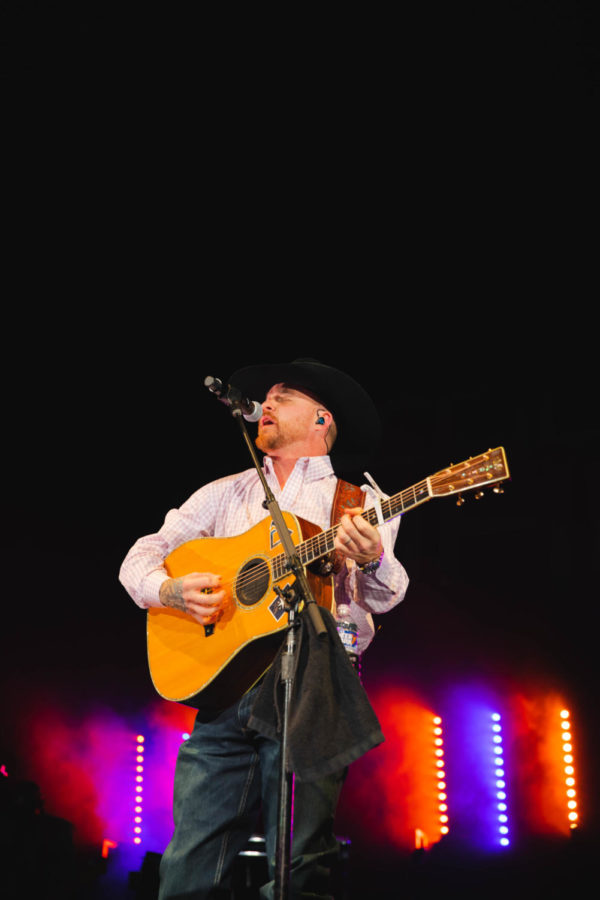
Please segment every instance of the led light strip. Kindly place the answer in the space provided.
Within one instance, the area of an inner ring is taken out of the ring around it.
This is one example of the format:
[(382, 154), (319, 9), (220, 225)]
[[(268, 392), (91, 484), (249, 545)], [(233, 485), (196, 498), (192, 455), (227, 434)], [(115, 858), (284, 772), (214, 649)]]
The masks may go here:
[(133, 842), (136, 844), (141, 844), (142, 840), (141, 836), (142, 832), (143, 788), (144, 754), (144, 746), (145, 738), (142, 734), (136, 736), (135, 796), (134, 815), (134, 825), (133, 829), (134, 835)]
[(497, 814), (499, 842), (501, 846), (509, 846), (510, 842), (508, 820), (508, 815), (504, 753), (502, 743), (502, 732), (501, 717), (499, 713), (492, 713), (492, 742), (496, 795), (498, 815)]
[(578, 819), (575, 782), (575, 775), (573, 751), (572, 733), (569, 710), (563, 709), (560, 713), (562, 734), (561, 735), (564, 767), (569, 826), (572, 830), (578, 827)]
[(440, 828), (440, 832), (443, 836), (449, 832), (449, 822), (447, 798), (446, 785), (446, 778), (444, 758), (442, 718), (436, 715), (433, 719), (434, 744), (435, 746), (437, 786), (438, 794), (437, 793)]

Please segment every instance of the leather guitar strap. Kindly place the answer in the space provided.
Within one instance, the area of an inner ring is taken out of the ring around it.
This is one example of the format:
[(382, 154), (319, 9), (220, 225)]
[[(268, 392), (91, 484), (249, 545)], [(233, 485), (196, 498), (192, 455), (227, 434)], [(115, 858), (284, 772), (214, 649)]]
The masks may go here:
[[(366, 493), (358, 487), (341, 479), (338, 479), (332, 508), (331, 521), (331, 527), (336, 526), (347, 509), (357, 507), (364, 507)], [(344, 558), (339, 552), (334, 550), (330, 555), (329, 559), (333, 566), (333, 573), (339, 572), (344, 562)]]

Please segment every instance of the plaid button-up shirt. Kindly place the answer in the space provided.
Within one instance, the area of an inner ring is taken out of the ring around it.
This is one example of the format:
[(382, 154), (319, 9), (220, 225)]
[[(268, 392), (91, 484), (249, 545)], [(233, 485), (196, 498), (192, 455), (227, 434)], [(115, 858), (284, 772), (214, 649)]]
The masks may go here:
[[(196, 491), (180, 508), (169, 512), (163, 525), (157, 533), (140, 538), (130, 550), (121, 568), (120, 580), (139, 607), (160, 606), (159, 590), (167, 576), (163, 561), (174, 549), (185, 542), (202, 537), (228, 537), (238, 535), (250, 529), (268, 514), (263, 506), (264, 492), (255, 470), (251, 469), (213, 482)], [(352, 616), (358, 627), (358, 650), (362, 653), (371, 641), (374, 634), (372, 615), (387, 612), (403, 599), (408, 583), (406, 572), (394, 555), (394, 546), (400, 521), (399, 517), (379, 527), (384, 553), (382, 564), (373, 576), (361, 573), (352, 561), (348, 561), (335, 578), (334, 588), (337, 603), (345, 602), (350, 604)], [(271, 459), (266, 455), (263, 466), (267, 481), (281, 509), (288, 511), (325, 529), (330, 528), (332, 508), (337, 482), (328, 456), (300, 458), (282, 490), (274, 471)], [(367, 507), (374, 504), (370, 487), (365, 486), (368, 498)]]

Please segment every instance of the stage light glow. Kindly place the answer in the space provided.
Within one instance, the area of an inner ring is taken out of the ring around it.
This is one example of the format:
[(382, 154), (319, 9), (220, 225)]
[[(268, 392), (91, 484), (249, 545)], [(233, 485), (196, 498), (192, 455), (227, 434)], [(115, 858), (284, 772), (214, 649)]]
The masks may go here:
[(567, 813), (567, 819), (570, 829), (575, 829), (578, 825), (578, 815), (575, 811), (578, 805), (576, 799), (577, 793), (575, 789), (575, 776), (572, 733), (571, 728), (570, 715), (567, 709), (560, 710), (560, 721), (563, 757), (562, 762), (568, 764), (564, 766), (565, 778), (565, 789)]
[(139, 783), (144, 779), (140, 773), (144, 771), (144, 767), (145, 739), (143, 735), (136, 736), (136, 763), (135, 770), (138, 774), (134, 777), (137, 784), (134, 785), (135, 801), (136, 805), (134, 811), (134, 816), (133, 839), (134, 843), (140, 843), (141, 839), (138, 834), (141, 834), (142, 812), (143, 812), (142, 799), (142, 785)]
[[(433, 722), (434, 743), (436, 760), (436, 766), (440, 771), (437, 772), (437, 777), (441, 779), (445, 778), (444, 762), (443, 735), (442, 718), (434, 715)], [(438, 784), (438, 790), (443, 792), (437, 794), (438, 802), (438, 808), (440, 828), (440, 835), (448, 833), (449, 829), (448, 822), (449, 822), (447, 798), (445, 791), (445, 782), (439, 779)]]
[(108, 858), (109, 853), (109, 849), (115, 848), (119, 845), (115, 841), (108, 839), (104, 839), (102, 844), (102, 848), (101, 853), (102, 858)]
[[(351, 789), (342, 793), (338, 815), (344, 827), (368, 835), (368, 839), (380, 849), (386, 846), (395, 851), (400, 847), (414, 851), (417, 833), (432, 847), (443, 835), (439, 804), (445, 802), (449, 809), (444, 812), (453, 822), (453, 799), (441, 801), (437, 795), (446, 787), (444, 755), (448, 755), (446, 735), (436, 709), (429, 707), (420, 696), (404, 688), (383, 683), (370, 691), (370, 699), (387, 740), (369, 760), (360, 761), (354, 770), (355, 779)], [(372, 803), (374, 791), (382, 802)]]
[[(504, 847), (509, 845), (509, 831), (507, 809), (507, 805), (505, 802), (507, 798), (506, 789), (505, 771), (502, 753), (502, 749), (498, 745), (502, 743), (502, 719), (500, 713), (492, 713), (492, 744), (497, 746), (492, 746), (492, 751), (495, 754), (493, 764), (500, 767), (495, 770), (496, 779), (495, 783), (497, 800), (503, 802), (497, 804), (498, 812), (497, 816), (499, 840), (500, 846)], [(501, 777), (498, 777), (498, 773), (501, 773)]]

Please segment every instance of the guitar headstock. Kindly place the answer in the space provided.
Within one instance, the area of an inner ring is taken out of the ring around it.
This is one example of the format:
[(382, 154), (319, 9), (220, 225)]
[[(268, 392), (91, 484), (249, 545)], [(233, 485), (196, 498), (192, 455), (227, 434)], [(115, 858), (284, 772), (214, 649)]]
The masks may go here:
[(504, 448), (499, 447), (442, 470), (429, 478), (432, 496), (447, 496), (453, 494), (458, 494), (478, 487), (482, 487), (509, 479), (509, 472)]

